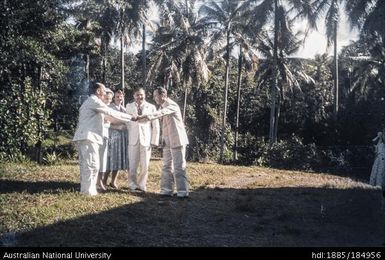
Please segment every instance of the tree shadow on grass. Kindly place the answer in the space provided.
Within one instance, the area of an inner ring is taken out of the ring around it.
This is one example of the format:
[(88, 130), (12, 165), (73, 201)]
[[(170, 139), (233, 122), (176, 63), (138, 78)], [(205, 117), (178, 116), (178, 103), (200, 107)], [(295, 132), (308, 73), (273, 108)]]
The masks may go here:
[[(203, 187), (192, 191), (189, 199), (167, 198), (152, 193), (140, 194), (127, 193), (127, 196), (139, 196), (143, 199), (139, 202), (122, 206), (106, 211), (52, 224), (16, 234), (16, 246), (95, 247), (148, 247), (213, 246), (226, 247), (230, 246), (273, 247), (287, 246), (291, 247), (316, 246), (384, 246), (384, 203), (379, 190), (310, 188), (265, 188), (251, 189), (209, 188)], [(99, 195), (95, 200), (103, 200), (103, 195)]]
[(62, 181), (44, 181), (30, 182), (26, 181), (6, 180), (0, 180), (0, 194), (11, 193), (15, 193), (13, 192), (20, 193), (25, 192), (30, 194), (41, 193), (48, 193), (57, 194), (65, 190), (70, 191), (74, 191), (79, 190), (79, 185), (78, 183)]

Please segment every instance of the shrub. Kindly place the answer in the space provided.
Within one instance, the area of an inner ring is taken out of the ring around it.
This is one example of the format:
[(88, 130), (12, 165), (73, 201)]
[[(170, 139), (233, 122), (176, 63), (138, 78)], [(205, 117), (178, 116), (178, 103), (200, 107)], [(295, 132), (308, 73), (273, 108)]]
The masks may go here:
[(44, 93), (36, 91), (36, 86), (33, 86), (31, 78), (27, 77), (23, 82), (14, 82), (0, 91), (0, 116), (0, 138), (1, 142), (0, 147), (0, 160), (5, 161), (17, 161), (24, 160), (30, 148), (34, 146), (42, 140), (42, 134), (46, 129), (49, 123), (49, 115), (51, 111), (45, 107), (45, 97)]
[(319, 156), (315, 144), (309, 144), (305, 145), (299, 137), (293, 135), (292, 137), (286, 140), (281, 140), (275, 144), (271, 145), (263, 140), (258, 142), (257, 147), (256, 157), (253, 163), (258, 166), (265, 166), (269, 167), (285, 169), (306, 170), (312, 170), (317, 167), (320, 163)]

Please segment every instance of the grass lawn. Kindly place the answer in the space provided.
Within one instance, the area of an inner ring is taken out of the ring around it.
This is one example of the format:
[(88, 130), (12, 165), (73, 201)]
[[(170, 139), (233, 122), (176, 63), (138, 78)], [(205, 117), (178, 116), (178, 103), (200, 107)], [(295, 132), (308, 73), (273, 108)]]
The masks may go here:
[(130, 193), (127, 188), (127, 173), (120, 172), (118, 183), (121, 189), (108, 191), (95, 197), (85, 197), (79, 193), (79, 167), (77, 162), (68, 161), (54, 166), (42, 166), (18, 164), (0, 164), (0, 241), (5, 246), (195, 246), (383, 246), (385, 229), (384, 204), (380, 190), (372, 187), (367, 184), (350, 178), (318, 173), (309, 173), (253, 167), (225, 166), (216, 164), (188, 163), (188, 172), (191, 190), (190, 199), (166, 198), (158, 196), (161, 165), (160, 161), (151, 161), (148, 192), (144, 194)]

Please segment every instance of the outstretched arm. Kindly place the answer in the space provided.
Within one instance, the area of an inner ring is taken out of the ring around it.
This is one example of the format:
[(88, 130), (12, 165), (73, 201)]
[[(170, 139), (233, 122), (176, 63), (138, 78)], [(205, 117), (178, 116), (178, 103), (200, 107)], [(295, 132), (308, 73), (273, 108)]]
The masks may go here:
[(173, 114), (177, 112), (178, 110), (179, 109), (177, 105), (173, 104), (170, 104), (166, 106), (168, 107), (161, 108), (161, 109), (154, 112), (150, 114), (148, 114), (144, 117), (147, 118), (149, 120), (153, 120), (158, 119), (164, 116)]
[(109, 107), (99, 99), (97, 98), (98, 99), (94, 99), (92, 110), (93, 108), (96, 112), (105, 114), (108, 121), (109, 118), (111, 122), (113, 119), (118, 120), (124, 122), (128, 122), (136, 118), (126, 113), (123, 113), (115, 110)]

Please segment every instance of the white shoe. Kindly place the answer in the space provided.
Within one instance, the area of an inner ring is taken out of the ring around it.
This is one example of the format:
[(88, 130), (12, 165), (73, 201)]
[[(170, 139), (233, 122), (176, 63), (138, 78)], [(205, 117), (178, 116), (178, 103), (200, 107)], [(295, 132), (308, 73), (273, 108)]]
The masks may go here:
[(184, 192), (177, 192), (177, 197), (180, 198), (187, 198), (189, 196), (188, 192), (182, 191)]

